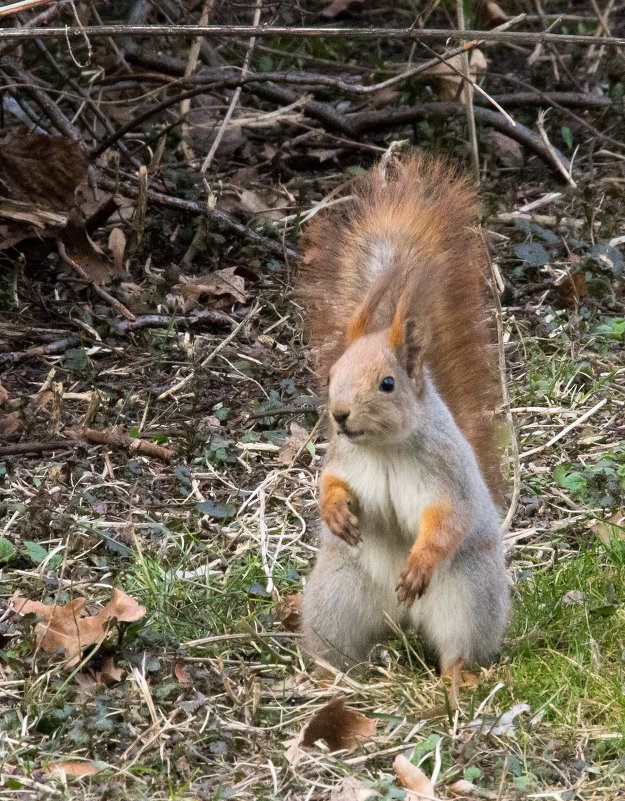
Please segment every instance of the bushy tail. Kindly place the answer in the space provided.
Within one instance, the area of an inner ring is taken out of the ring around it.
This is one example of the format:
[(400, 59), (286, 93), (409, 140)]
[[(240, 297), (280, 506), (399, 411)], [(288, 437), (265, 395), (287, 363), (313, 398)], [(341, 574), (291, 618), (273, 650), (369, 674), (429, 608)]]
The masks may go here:
[(493, 365), (492, 339), (484, 296), (484, 247), (478, 230), (479, 212), (475, 190), (442, 160), (421, 154), (379, 166), (354, 183), (352, 197), (317, 215), (306, 229), (302, 241), (303, 264), (300, 275), (300, 297), (320, 379), (326, 383), (330, 367), (357, 335), (390, 326), (400, 299), (411, 286), (408, 312), (428, 332), (429, 344), (425, 359), (437, 388), (475, 452), (490, 489), (498, 492), (501, 480), (495, 437), (495, 410), (501, 401), (500, 388)]

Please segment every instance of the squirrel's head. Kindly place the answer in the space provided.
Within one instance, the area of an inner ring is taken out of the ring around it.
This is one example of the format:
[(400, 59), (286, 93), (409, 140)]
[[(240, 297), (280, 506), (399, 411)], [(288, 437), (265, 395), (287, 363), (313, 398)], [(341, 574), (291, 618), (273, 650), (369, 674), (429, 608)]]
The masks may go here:
[(401, 320), (398, 314), (391, 328), (368, 334), (362, 334), (350, 327), (352, 341), (349, 347), (331, 368), (329, 382), (329, 413), (336, 432), (354, 442), (372, 447), (400, 442), (415, 428), (419, 418), (419, 401), (425, 386), (423, 358), (425, 342), (413, 319)]

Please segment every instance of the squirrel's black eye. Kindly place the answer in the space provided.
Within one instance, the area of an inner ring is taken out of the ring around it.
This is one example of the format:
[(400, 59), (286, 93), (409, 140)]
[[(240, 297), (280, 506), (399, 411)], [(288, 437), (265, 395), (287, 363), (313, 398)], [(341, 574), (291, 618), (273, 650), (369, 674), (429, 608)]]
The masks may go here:
[(379, 389), (384, 392), (392, 392), (394, 389), (394, 378), (391, 376), (387, 376), (382, 380), (380, 384)]

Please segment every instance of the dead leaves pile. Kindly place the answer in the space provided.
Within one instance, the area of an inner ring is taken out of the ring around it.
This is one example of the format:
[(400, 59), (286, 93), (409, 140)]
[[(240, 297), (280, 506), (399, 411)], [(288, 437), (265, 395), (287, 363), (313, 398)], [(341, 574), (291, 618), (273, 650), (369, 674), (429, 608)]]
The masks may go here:
[(142, 618), (146, 613), (146, 608), (138, 603), (135, 599), (119, 590), (114, 588), (113, 599), (94, 615), (88, 615), (85, 609), (86, 599), (81, 596), (64, 605), (50, 605), (17, 596), (12, 599), (12, 609), (22, 616), (33, 613), (40, 619), (34, 630), (39, 646), (46, 652), (52, 654), (62, 651), (64, 656), (64, 666), (70, 668), (80, 661), (82, 649), (92, 644), (101, 644), (114, 626), (120, 622), (133, 622)]

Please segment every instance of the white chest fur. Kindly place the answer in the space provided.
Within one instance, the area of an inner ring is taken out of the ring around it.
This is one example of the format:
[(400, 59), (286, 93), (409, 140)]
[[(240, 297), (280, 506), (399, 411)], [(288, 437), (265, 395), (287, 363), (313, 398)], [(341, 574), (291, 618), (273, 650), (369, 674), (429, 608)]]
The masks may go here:
[(381, 454), (350, 445), (348, 458), (342, 453), (340, 470), (329, 469), (347, 482), (354, 491), (359, 501), (359, 522), (361, 541), (357, 548), (362, 566), (375, 582), (386, 586), (393, 591), (410, 549), (416, 538), (419, 521), (425, 507), (435, 502), (437, 495), (435, 483), (431, 474), (408, 453), (396, 452), (389, 459), (389, 454)]

